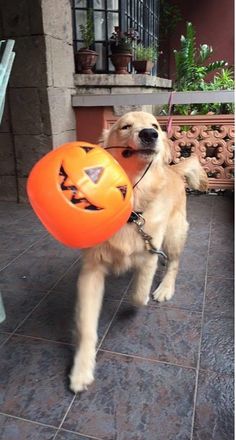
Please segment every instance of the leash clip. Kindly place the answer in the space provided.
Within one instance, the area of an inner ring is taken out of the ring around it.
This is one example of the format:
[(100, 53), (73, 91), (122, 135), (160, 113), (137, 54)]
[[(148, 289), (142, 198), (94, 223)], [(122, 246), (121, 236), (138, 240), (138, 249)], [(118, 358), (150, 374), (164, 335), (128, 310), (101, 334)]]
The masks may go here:
[(163, 251), (156, 249), (152, 242), (152, 237), (146, 233), (143, 229), (143, 227), (145, 224), (145, 219), (140, 213), (132, 212), (132, 222), (136, 224), (139, 233), (144, 241), (145, 247), (145, 248), (149, 253), (154, 254), (160, 255), (164, 260), (164, 264), (165, 264), (167, 260), (167, 256)]

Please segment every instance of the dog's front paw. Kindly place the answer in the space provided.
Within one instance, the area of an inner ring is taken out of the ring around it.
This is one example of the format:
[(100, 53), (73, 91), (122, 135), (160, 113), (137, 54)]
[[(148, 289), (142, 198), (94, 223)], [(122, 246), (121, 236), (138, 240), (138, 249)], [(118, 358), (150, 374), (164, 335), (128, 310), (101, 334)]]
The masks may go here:
[(130, 299), (131, 297), (132, 304), (139, 307), (141, 306), (145, 306), (148, 304), (149, 298), (149, 291), (147, 295), (147, 293), (143, 291), (135, 290), (132, 289), (129, 293)]
[(162, 286), (160, 283), (160, 285), (153, 293), (153, 299), (159, 302), (162, 302), (166, 300), (170, 300), (174, 294), (174, 290), (172, 287), (166, 286)]
[(149, 296), (144, 297), (136, 295), (132, 295), (132, 301), (133, 305), (140, 307), (141, 306), (145, 306), (147, 305), (149, 300)]
[(78, 371), (72, 370), (70, 377), (69, 375), (70, 381), (70, 389), (75, 393), (77, 393), (87, 389), (88, 385), (89, 385), (94, 381), (94, 377), (92, 373), (88, 371), (86, 372)]

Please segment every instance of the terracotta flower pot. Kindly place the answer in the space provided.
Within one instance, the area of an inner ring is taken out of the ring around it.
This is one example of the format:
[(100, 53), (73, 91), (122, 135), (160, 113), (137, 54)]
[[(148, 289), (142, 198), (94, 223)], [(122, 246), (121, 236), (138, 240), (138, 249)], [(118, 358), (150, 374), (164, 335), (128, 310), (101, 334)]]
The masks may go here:
[(132, 59), (132, 54), (128, 53), (115, 53), (111, 55), (111, 61), (115, 68), (115, 73), (118, 74), (127, 74), (129, 73), (127, 69), (128, 65)]
[(93, 74), (92, 68), (96, 63), (98, 55), (95, 51), (89, 49), (83, 48), (81, 48), (76, 54), (76, 67), (78, 72), (85, 74)]
[(148, 74), (150, 75), (152, 69), (154, 65), (155, 64), (151, 61), (140, 61), (136, 60), (132, 62), (132, 64), (135, 69), (137, 73), (144, 74)]

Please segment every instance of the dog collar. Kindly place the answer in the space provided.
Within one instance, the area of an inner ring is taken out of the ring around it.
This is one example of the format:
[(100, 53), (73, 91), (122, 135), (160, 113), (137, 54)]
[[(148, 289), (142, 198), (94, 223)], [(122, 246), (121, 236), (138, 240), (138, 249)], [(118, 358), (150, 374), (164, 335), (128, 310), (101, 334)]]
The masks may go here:
[(128, 220), (127, 219), (127, 223), (131, 223), (139, 220), (141, 214), (142, 216), (143, 212), (137, 211), (139, 212), (133, 211), (132, 211), (130, 216)]

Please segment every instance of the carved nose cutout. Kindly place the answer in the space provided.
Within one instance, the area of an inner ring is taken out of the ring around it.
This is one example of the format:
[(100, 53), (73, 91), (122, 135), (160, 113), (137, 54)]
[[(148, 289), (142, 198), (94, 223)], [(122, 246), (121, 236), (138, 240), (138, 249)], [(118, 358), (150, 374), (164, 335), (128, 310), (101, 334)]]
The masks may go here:
[(94, 168), (90, 168), (85, 170), (85, 172), (93, 183), (98, 183), (104, 171), (104, 168), (102, 167), (96, 167)]

